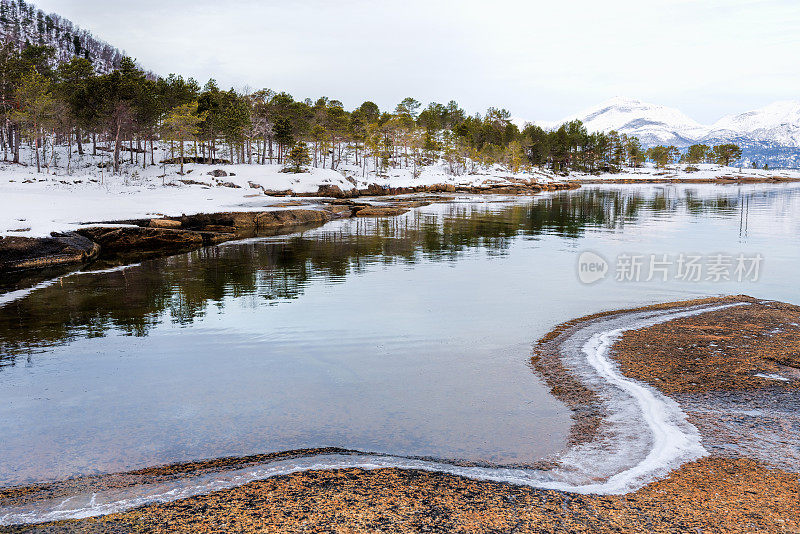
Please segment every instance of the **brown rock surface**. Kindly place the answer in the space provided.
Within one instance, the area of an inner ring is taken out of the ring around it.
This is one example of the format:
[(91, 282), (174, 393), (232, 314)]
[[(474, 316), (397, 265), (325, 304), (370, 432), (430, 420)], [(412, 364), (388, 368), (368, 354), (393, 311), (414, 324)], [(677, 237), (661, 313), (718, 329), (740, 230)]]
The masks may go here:
[(233, 489), (166, 504), (147, 506), (127, 513), (75, 522), (7, 529), (6, 532), (187, 532), (206, 533), (305, 532), (348, 533), (396, 532), (481, 533), (601, 533), (624, 532), (653, 533), (787, 533), (800, 531), (800, 485), (797, 475), (771, 469), (750, 460), (727, 460), (708, 458), (685, 465), (669, 477), (625, 496), (585, 496), (479, 481), (434, 473), (385, 469), (374, 471), (352, 469), (327, 472), (307, 472), (255, 482)]
[[(746, 390), (766, 387), (800, 389), (800, 307), (779, 302), (762, 302), (744, 298), (747, 305), (731, 307), (686, 318), (674, 320), (645, 329), (626, 332), (615, 347), (615, 356), (624, 375), (647, 382), (667, 394), (694, 393), (716, 390)], [(757, 374), (796, 377), (796, 380), (780, 381), (756, 376)]]
[(203, 246), (203, 238), (198, 233), (190, 231), (177, 229), (130, 227), (93, 227), (79, 230), (80, 234), (99, 244), (103, 253), (123, 253), (168, 250), (174, 251), (189, 250)]
[(394, 206), (367, 206), (356, 211), (355, 214), (358, 217), (385, 217), (401, 215), (410, 211), (407, 208)]
[(181, 228), (181, 221), (177, 220), (167, 219), (150, 219), (148, 226), (155, 228)]
[(257, 229), (269, 229), (287, 226), (295, 226), (311, 224), (320, 224), (328, 221), (332, 219), (331, 213), (322, 210), (304, 209), (290, 209), (288, 210), (275, 210), (256, 214), (255, 221)]
[(99, 252), (99, 247), (92, 240), (75, 233), (55, 234), (50, 238), (0, 237), (0, 272), (15, 270), (34, 269), (54, 266), (86, 263), (96, 258)]
[(272, 229), (283, 226), (293, 226), (326, 222), (332, 218), (331, 214), (322, 210), (302, 209), (286, 209), (261, 212), (227, 212), (191, 215), (180, 217), (184, 228), (199, 230), (203, 230), (209, 227), (232, 227), (242, 230)]

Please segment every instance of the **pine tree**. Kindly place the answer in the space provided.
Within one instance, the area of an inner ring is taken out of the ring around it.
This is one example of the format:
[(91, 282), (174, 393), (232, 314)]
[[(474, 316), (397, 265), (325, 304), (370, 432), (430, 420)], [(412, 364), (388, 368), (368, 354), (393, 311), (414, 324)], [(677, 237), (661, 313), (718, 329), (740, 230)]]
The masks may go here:
[(295, 140), (292, 131), (292, 126), (289, 120), (285, 118), (280, 118), (276, 120), (273, 128), (275, 139), (278, 143), (279, 147), (278, 156), (278, 163), (282, 163), (283, 153), (287, 146), (291, 146)]
[(695, 144), (690, 146), (682, 159), (686, 163), (693, 164), (704, 163), (708, 160), (710, 149), (709, 145), (701, 144)]
[(740, 159), (742, 155), (742, 149), (736, 145), (728, 143), (716, 146), (713, 149), (713, 156), (716, 162), (717, 163), (722, 165), (729, 166), (731, 161)]
[(297, 173), (306, 172), (305, 167), (309, 165), (311, 161), (308, 148), (305, 142), (300, 142), (296, 143), (286, 157), (287, 165), (284, 169), (285, 172), (290, 172)]
[(49, 79), (33, 70), (21, 77), (20, 84), (16, 92), (16, 97), (20, 108), (12, 114), (12, 120), (21, 125), (23, 132), (32, 140), (35, 147), (35, 155), (37, 167), (37, 172), (41, 172), (40, 153), (40, 143), (43, 138), (45, 130), (54, 118), (56, 102), (52, 94), (51, 83)]
[(197, 136), (200, 132), (200, 125), (205, 119), (205, 113), (198, 113), (198, 102), (192, 102), (172, 109), (166, 116), (162, 123), (161, 129), (162, 133), (166, 139), (178, 142), (179, 146), (180, 162), (180, 174), (184, 174), (184, 149), (185, 142)]

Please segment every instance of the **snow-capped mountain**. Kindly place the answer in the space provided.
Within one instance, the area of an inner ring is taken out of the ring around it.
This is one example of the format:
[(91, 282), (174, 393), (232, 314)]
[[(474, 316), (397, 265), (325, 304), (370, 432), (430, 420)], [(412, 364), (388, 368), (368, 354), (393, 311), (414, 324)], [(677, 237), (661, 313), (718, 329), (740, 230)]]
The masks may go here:
[(800, 101), (779, 101), (759, 109), (736, 115), (731, 115), (724, 117), (711, 126), (709, 133), (704, 137), (721, 140), (738, 138), (745, 136), (752, 140), (772, 143), (782, 146), (800, 146)]
[(760, 166), (766, 163), (773, 167), (800, 167), (800, 101), (780, 101), (756, 110), (724, 117), (712, 125), (707, 133), (700, 141), (709, 145), (732, 142), (743, 148), (743, 160), (754, 162)]
[(660, 145), (674, 145), (682, 149), (694, 143), (713, 145), (730, 142), (739, 145), (743, 150), (742, 164), (748, 165), (754, 162), (761, 166), (768, 164), (772, 167), (800, 167), (800, 101), (781, 101), (753, 111), (726, 116), (710, 126), (700, 124), (676, 109), (627, 98), (617, 97), (585, 111), (553, 123), (537, 122), (539, 126), (549, 129), (575, 119), (581, 120), (589, 131), (616, 132), (637, 136), (645, 147)]
[(608, 132), (612, 130), (638, 137), (645, 146), (664, 144), (680, 146), (687, 146), (708, 132), (708, 128), (693, 120), (677, 109), (643, 102), (638, 100), (619, 97), (615, 97), (599, 105), (567, 118), (557, 124), (577, 119), (582, 121), (588, 130)]

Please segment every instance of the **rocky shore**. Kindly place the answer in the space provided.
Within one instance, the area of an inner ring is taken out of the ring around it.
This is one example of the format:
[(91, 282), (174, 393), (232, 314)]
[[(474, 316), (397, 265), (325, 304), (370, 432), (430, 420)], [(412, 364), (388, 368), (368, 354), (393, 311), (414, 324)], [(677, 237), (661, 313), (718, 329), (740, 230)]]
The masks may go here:
[[(561, 334), (585, 321), (632, 311), (667, 310), (710, 304), (733, 305), (626, 332), (612, 348), (612, 355), (623, 373), (675, 398), (700, 431), (709, 456), (679, 467), (667, 477), (626, 495), (583, 495), (467, 479), (445, 474), (399, 469), (311, 471), (272, 478), (209, 494), (93, 519), (7, 528), (11, 532), (534, 532), (800, 532), (800, 453), (800, 417), (795, 393), (800, 385), (800, 307), (742, 296), (673, 303), (595, 315), (562, 324), (538, 343), (533, 365), (544, 373), (555, 394), (575, 409), (576, 441), (591, 440), (593, 430), (602, 420), (602, 406), (593, 395), (554, 363), (552, 351)], [(106, 484), (137, 484), (158, 477), (188, 476), (215, 467), (212, 462), (171, 466), (102, 478)], [(74, 481), (53, 485), (0, 491), (0, 504), (67, 494)], [(235, 465), (265, 458), (216, 460)], [(308, 454), (314, 451), (298, 451), (286, 454)], [(726, 406), (732, 394), (737, 402)]]
[(581, 184), (699, 184), (715, 184), (719, 185), (734, 184), (767, 184), (794, 183), (800, 181), (800, 178), (793, 177), (773, 176), (748, 176), (722, 175), (712, 178), (705, 178), (677, 177), (669, 175), (666, 172), (663, 176), (653, 177), (619, 178), (614, 178), (606, 177), (590, 179), (577, 179), (576, 181)]
[[(185, 252), (235, 239), (280, 234), (318, 226), (334, 219), (352, 217), (385, 217), (402, 215), (412, 208), (449, 200), (445, 193), (531, 195), (546, 191), (573, 189), (580, 186), (570, 182), (539, 183), (519, 180), (495, 185), (489, 184), (479, 187), (458, 187), (448, 184), (407, 188), (388, 188), (373, 186), (363, 190), (343, 191), (336, 185), (321, 186), (315, 194), (299, 194), (288, 191), (264, 191), (273, 196), (312, 197), (316, 200), (290, 200), (261, 211), (206, 213), (157, 218), (103, 221), (89, 224), (74, 232), (53, 234), (45, 238), (0, 236), (0, 274), (11, 277), (44, 269), (75, 268), (99, 259), (130, 261)], [(370, 197), (363, 201), (353, 200), (360, 197)]]

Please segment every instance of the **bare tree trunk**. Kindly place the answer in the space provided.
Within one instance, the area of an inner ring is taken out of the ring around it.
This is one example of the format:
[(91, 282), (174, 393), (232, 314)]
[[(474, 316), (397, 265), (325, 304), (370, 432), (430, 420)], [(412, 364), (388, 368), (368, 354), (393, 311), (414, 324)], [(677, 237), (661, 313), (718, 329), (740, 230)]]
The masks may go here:
[(15, 124), (12, 128), (14, 148), (14, 152), (13, 163), (19, 164), (20, 160), (20, 139), (18, 127)]
[[(51, 148), (51, 163), (50, 167), (54, 169), (58, 168), (57, 167), (57, 163), (56, 158), (57, 155), (56, 150), (56, 145), (55, 141), (56, 135), (54, 131), (53, 136), (53, 140)], [(52, 172), (55, 174), (55, 171)]]
[(41, 172), (40, 162), (39, 151), (40, 138), (37, 131), (35, 142), (35, 156), (37, 167), (37, 173)]
[(269, 149), (268, 151), (270, 163), (271, 165), (273, 161), (273, 141), (272, 136), (269, 136)]
[(79, 155), (83, 156), (83, 148), (82, 141), (81, 137), (82, 137), (81, 131), (79, 127), (76, 127), (76, 136), (78, 151)]
[(67, 175), (71, 174), (70, 168), (71, 160), (71, 155), (72, 137), (70, 134), (68, 137), (68, 146), (67, 161), (67, 165), (66, 169)]
[(42, 146), (42, 160), (43, 160), (47, 175), (48, 174), (50, 173), (50, 168), (49, 163), (46, 152), (46, 145), (47, 137), (43, 135), (41, 144)]
[(120, 163), (119, 159), (120, 153), (120, 141), (121, 125), (117, 125), (116, 133), (115, 137), (114, 156), (114, 170), (115, 174), (119, 173), (120, 167)]

